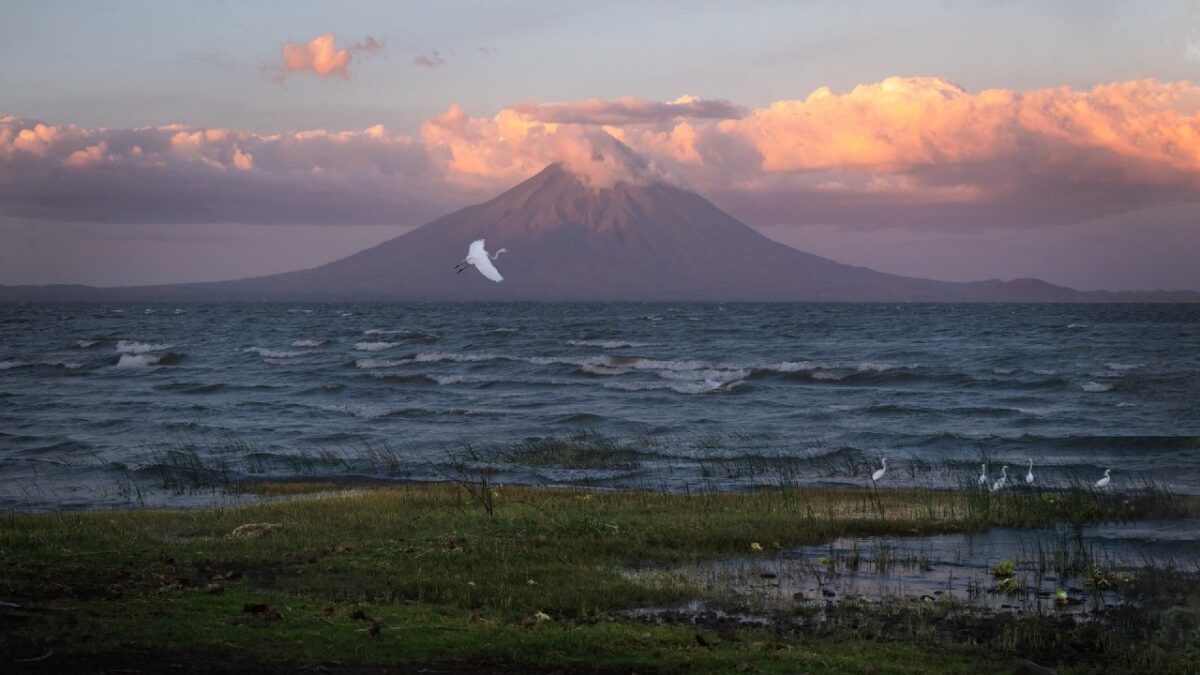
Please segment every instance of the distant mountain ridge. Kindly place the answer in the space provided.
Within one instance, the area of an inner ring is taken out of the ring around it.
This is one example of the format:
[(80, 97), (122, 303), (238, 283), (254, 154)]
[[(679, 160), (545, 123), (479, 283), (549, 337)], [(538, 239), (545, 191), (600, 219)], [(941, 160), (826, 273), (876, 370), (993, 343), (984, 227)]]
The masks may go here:
[[(1200, 302), (1200, 293), (1189, 291), (1083, 292), (1033, 279), (945, 282), (887, 274), (822, 258), (770, 240), (694, 193), (660, 182), (638, 185), (620, 182), (607, 189), (592, 189), (560, 165), (556, 163), (492, 200), (453, 212), (405, 234), (345, 258), (311, 269), (231, 281), (109, 288), (69, 285), (0, 287), (0, 301), (82, 301), (313, 300), (364, 301), (397, 300), (472, 301), (851, 301), (874, 302)], [(457, 276), (451, 268), (464, 257), (470, 240), (486, 237), (489, 250), (509, 249), (496, 263), (506, 280), (493, 284), (471, 269)]]

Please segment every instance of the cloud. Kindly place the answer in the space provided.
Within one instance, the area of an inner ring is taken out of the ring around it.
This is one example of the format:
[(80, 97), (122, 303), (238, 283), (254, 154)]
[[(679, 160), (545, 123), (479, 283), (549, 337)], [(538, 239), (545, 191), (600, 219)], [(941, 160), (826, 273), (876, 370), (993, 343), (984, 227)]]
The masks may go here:
[(993, 89), (973, 93), (940, 78), (892, 78), (838, 92), (823, 87), (806, 96), (747, 110), (729, 102), (683, 97), (668, 103), (631, 99), (517, 104), (491, 115), (473, 115), (457, 104), (426, 121), (414, 137), (380, 127), (344, 132), (318, 130), (270, 135), (178, 125), (128, 130), (78, 128), (10, 117), (0, 117), (0, 215), (53, 219), (158, 222), (419, 223), (452, 208), (487, 198), (557, 161), (599, 189), (621, 181), (668, 180), (697, 191), (751, 224), (932, 227), (957, 229), (1030, 228), (1085, 221), (1157, 205), (1200, 202), (1200, 86), (1147, 80), (1110, 83), (1082, 91), (1066, 87), (1028, 91)]
[(431, 158), (442, 170), (448, 180), (475, 187), (482, 194), (523, 179), (554, 162), (562, 162), (570, 170), (596, 188), (610, 187), (618, 181), (643, 182), (653, 177), (647, 161), (603, 129), (539, 122), (509, 108), (490, 118), (472, 118), (461, 106), (453, 105), (448, 111), (425, 122), (421, 131), (421, 138)]
[(350, 76), (349, 67), (355, 52), (373, 54), (383, 50), (383, 44), (371, 36), (346, 48), (338, 49), (335, 45), (335, 35), (331, 32), (316, 37), (306, 43), (285, 42), (281, 48), (281, 63), (276, 69), (276, 80), (280, 82), (293, 74), (310, 72), (321, 78), (340, 77), (347, 80)]
[(445, 64), (445, 60), (440, 54), (438, 50), (435, 49), (427, 54), (423, 53), (418, 53), (411, 62), (415, 65), (431, 69), (434, 69)]

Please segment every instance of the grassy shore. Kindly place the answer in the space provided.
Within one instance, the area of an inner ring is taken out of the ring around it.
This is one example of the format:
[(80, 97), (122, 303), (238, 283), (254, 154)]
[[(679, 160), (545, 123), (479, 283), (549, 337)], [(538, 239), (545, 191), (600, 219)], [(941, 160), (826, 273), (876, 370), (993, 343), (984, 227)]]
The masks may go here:
[(994, 526), (1026, 526), (1200, 516), (1198, 501), (1149, 492), (1119, 495), (1086, 490), (989, 492), (927, 490), (795, 489), (685, 495), (646, 491), (595, 492), (495, 486), (470, 482), (362, 488), (326, 494), (340, 487), (329, 482), (241, 487), (278, 496), (320, 491), (321, 495), (229, 508), (0, 515), (0, 623), (6, 672), (54, 672), (132, 668), (148, 672), (293, 672), (302, 666), (328, 672), (376, 672), (393, 665), (436, 672), (693, 672), (968, 673), (1013, 672), (1014, 659), (1029, 659), (1065, 672), (1128, 671), (1195, 672), (1200, 646), (1200, 592), (1193, 580), (1165, 571), (1127, 581), (1138, 608), (1089, 623), (1054, 616), (980, 617), (958, 606), (880, 606), (831, 611), (826, 621), (803, 628), (781, 622), (752, 627), (732, 622), (653, 622), (631, 617), (626, 610), (644, 607), (672, 607), (702, 595), (685, 577), (628, 575), (629, 565), (669, 564), (734, 555), (768, 556), (781, 549), (851, 535), (910, 535), (974, 531)]

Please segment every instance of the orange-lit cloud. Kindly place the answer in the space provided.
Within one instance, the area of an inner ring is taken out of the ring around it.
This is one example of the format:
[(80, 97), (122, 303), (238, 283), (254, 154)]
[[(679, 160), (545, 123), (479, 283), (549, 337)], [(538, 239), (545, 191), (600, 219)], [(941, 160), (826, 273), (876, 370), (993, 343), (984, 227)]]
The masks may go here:
[[(89, 208), (109, 219), (240, 219), (245, 222), (418, 222), (440, 210), (488, 197), (559, 160), (597, 189), (622, 181), (668, 180), (704, 194), (753, 224), (845, 224), (858, 226), (1029, 227), (1086, 220), (1158, 204), (1200, 201), (1200, 86), (1147, 80), (1113, 83), (1089, 89), (989, 90), (973, 93), (938, 78), (891, 78), (838, 93), (823, 87), (802, 98), (778, 101), (754, 110), (726, 102), (683, 97), (669, 103), (629, 99), (548, 104), (524, 102), (490, 115), (473, 115), (457, 104), (426, 121), (415, 138), (377, 126), (352, 132), (311, 131), (272, 135), (176, 125), (132, 130), (92, 130), (0, 117), (0, 210), (29, 217), (87, 218)], [(80, 202), (81, 189), (110, 190), (93, 204)], [(164, 192), (161, 199), (143, 198), (155, 188)]]
[(293, 74), (309, 72), (321, 78), (340, 77), (347, 80), (350, 76), (349, 67), (355, 52), (373, 54), (383, 49), (382, 43), (369, 35), (361, 42), (356, 43), (347, 48), (338, 49), (335, 45), (335, 34), (325, 33), (305, 43), (285, 42), (281, 49), (281, 63), (276, 72), (276, 79), (280, 81)]

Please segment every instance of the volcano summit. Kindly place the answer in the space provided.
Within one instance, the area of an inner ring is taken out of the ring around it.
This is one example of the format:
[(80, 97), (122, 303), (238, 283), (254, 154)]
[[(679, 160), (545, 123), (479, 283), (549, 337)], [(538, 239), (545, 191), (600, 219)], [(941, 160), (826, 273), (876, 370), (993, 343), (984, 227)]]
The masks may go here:
[[(638, 184), (620, 181), (607, 188), (593, 188), (559, 164), (552, 164), (531, 178), (487, 202), (458, 210), (405, 234), (345, 258), (312, 269), (232, 281), (117, 288), (58, 286), (0, 288), (0, 300), (263, 300), (604, 301), (744, 301), (987, 302), (1198, 301), (1200, 294), (1189, 292), (1082, 292), (1033, 279), (960, 283), (904, 277), (835, 262), (772, 241), (698, 195), (661, 181)], [(456, 275), (453, 269), (473, 240), (484, 238), (491, 249), (506, 248), (503, 283), (497, 285), (477, 274)]]

